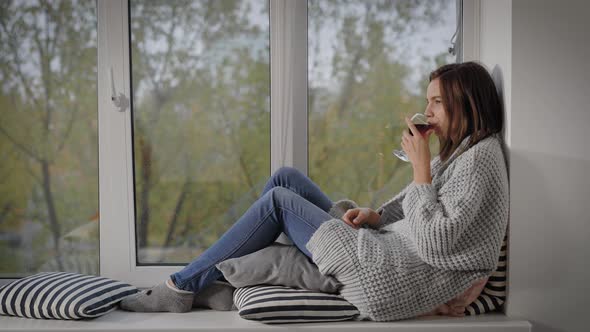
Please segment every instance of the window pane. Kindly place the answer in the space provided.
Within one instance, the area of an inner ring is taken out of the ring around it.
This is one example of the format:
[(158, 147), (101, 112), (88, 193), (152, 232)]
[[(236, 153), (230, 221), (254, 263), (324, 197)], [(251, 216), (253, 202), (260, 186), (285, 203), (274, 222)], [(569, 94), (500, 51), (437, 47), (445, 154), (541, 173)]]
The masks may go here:
[(135, 201), (138, 264), (183, 263), (190, 261), (220, 237), (258, 196), (270, 171), (269, 5), (267, 1), (227, 1), (210, 0), (206, 1), (130, 1), (132, 69)]
[[(361, 205), (375, 208), (401, 190), (412, 179), (411, 164), (400, 161), (392, 155), (392, 150), (400, 147), (402, 130), (406, 129), (404, 116), (423, 111), (428, 73), (439, 65), (455, 61), (447, 52), (451, 38), (456, 28), (456, 0), (393, 1), (389, 0), (341, 1), (308, 0), (308, 16), (309, 138), (309, 176), (334, 200), (346, 197), (356, 200)], [(433, 140), (433, 151), (437, 150)]]
[(98, 274), (98, 209), (97, 76), (97, 26), (95, 1), (55, 1), (3, 1), (0, 6), (0, 154), (2, 162), (0, 166), (0, 277), (20, 277), (40, 271), (66, 271), (93, 274)]

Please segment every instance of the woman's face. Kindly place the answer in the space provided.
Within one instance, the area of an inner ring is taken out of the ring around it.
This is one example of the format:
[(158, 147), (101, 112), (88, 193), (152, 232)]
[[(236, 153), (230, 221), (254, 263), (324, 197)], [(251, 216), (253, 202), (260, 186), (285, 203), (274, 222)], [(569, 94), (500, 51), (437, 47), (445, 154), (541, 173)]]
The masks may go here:
[(439, 79), (433, 79), (429, 84), (427, 90), (427, 104), (426, 108), (425, 113), (428, 119), (428, 123), (433, 127), (435, 134), (439, 137), (448, 137), (448, 119), (447, 114), (443, 106), (442, 99), (440, 91), (440, 84)]

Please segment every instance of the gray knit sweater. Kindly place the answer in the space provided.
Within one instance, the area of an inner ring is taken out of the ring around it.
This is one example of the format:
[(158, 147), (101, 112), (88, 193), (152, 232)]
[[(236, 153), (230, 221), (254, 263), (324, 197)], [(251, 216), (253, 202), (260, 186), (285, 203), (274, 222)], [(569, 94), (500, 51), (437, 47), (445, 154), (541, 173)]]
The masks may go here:
[(507, 227), (509, 202), (508, 197), (508, 179), (501, 138), (497, 133), (469, 148), (469, 137), (465, 139), (455, 153), (443, 164), (437, 156), (431, 163), (432, 184), (411, 184), (377, 210), (381, 215), (378, 229), (364, 227), (357, 230), (349, 226), (339, 219), (347, 209), (356, 206), (354, 202), (347, 200), (337, 202), (329, 213), (336, 218), (322, 224), (306, 245), (323, 275), (332, 275), (343, 284), (341, 295), (358, 308), (361, 314), (359, 319), (369, 319), (377, 321), (389, 321), (411, 318), (430, 311), (441, 304), (447, 302), (466, 290), (478, 279), (491, 274), (496, 267), (503, 238)]

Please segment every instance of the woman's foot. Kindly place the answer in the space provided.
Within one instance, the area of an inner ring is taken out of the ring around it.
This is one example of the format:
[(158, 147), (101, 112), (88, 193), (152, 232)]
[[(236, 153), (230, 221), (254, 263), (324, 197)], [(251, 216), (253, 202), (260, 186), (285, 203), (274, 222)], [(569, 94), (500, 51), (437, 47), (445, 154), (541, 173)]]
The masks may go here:
[(194, 296), (193, 307), (204, 308), (208, 308), (220, 311), (224, 311), (237, 310), (233, 304), (233, 295), (235, 288), (227, 282), (215, 281)]
[(123, 299), (120, 304), (121, 309), (129, 311), (142, 312), (170, 312), (181, 313), (191, 311), (194, 294), (193, 292), (181, 290), (175, 287), (171, 280), (167, 280), (167, 281), (142, 292), (129, 296)]

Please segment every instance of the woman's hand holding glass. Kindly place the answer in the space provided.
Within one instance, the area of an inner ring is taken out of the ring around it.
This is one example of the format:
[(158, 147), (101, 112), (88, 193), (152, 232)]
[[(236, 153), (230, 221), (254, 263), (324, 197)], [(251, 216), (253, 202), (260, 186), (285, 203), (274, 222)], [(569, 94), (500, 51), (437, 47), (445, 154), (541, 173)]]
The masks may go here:
[(403, 150), (412, 164), (414, 171), (414, 182), (420, 184), (427, 183), (431, 183), (430, 160), (430, 156), (429, 137), (434, 131), (431, 127), (423, 133), (418, 130), (415, 125), (410, 119), (406, 117), (405, 120), (408, 126), (409, 130), (403, 132), (401, 145)]
[(360, 228), (364, 224), (374, 227), (378, 225), (381, 216), (375, 211), (369, 208), (354, 208), (346, 211), (342, 218), (343, 221), (352, 227), (356, 229)]
[[(428, 130), (432, 128), (428, 122), (427, 117), (425, 114), (419, 113), (417, 113), (412, 116), (411, 120), (410, 120), (421, 133), (424, 133), (428, 131)], [(407, 155), (403, 150), (395, 149), (392, 151), (394, 155), (403, 161), (408, 162), (410, 161)]]

